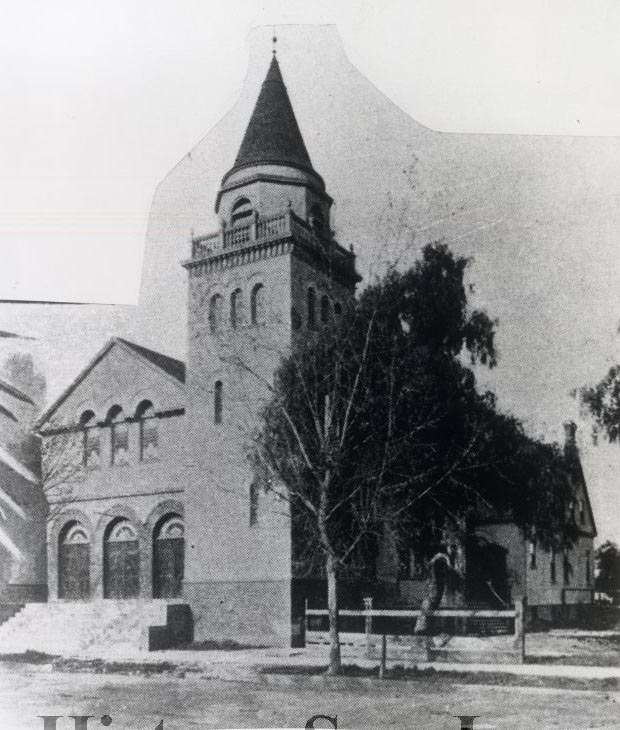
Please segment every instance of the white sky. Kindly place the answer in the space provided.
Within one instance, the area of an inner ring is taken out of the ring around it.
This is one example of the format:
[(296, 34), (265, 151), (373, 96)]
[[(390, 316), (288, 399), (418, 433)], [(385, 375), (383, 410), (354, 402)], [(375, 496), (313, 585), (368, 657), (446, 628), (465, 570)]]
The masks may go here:
[[(247, 35), (254, 26), (291, 23), (336, 24), (348, 58), (376, 87), (419, 123), (440, 131), (528, 134), (620, 135), (620, 3), (570, 0), (538, 2), (354, 0), (235, 0), (175, 0), (12, 2), (4, 0), (0, 36), (0, 135), (0, 298), (136, 304), (147, 220), (156, 186), (239, 99), (248, 67)], [(527, 358), (521, 374), (513, 351), (531, 352), (530, 301), (525, 295), (522, 310), (500, 319), (505, 357), (490, 384), (519, 417), (532, 417), (531, 401), (539, 396), (545, 414), (550, 402), (563, 404), (568, 388), (600, 375), (618, 352), (612, 326), (594, 336), (590, 350), (566, 336), (565, 346), (540, 355), (554, 365), (537, 373)], [(89, 308), (75, 308), (71, 337), (52, 326), (54, 307), (38, 308), (19, 320), (5, 304), (0, 329), (14, 329), (38, 336), (50, 352), (50, 396), (65, 386), (111, 333), (125, 333), (127, 311), (111, 306), (100, 318), (98, 331)], [(615, 477), (620, 467), (618, 450), (596, 451), (589, 481), (602, 537), (620, 538), (616, 515), (620, 505)], [(614, 267), (610, 264), (608, 286), (583, 297), (573, 285), (566, 293), (584, 303), (574, 324), (620, 315), (611, 299)], [(599, 188), (592, 193), (595, 205), (618, 189), (615, 157), (606, 160), (592, 156)], [(609, 254), (616, 232), (595, 229), (583, 246), (606, 240)], [(290, 89), (302, 102), (305, 89), (296, 82)], [(548, 320), (562, 319), (563, 300), (557, 299), (558, 311)], [(482, 253), (477, 262), (478, 283), (483, 284)], [(557, 373), (557, 382), (547, 382), (548, 372)], [(550, 251), (564, 239), (545, 243)], [(548, 416), (560, 426), (560, 413)], [(161, 349), (178, 355), (165, 342)], [(543, 325), (539, 343), (548, 338)], [(7, 339), (0, 349), (15, 346)], [(539, 283), (532, 263), (532, 280)]]
[(254, 25), (296, 23), (336, 23), (350, 60), (382, 91), (421, 124), (444, 131), (619, 135), (620, 131), (620, 4), (614, 0), (585, 3), (577, 0), (538, 2), (358, 0), (281, 0), (221, 2), (217, 0), (108, 0), (104, 3), (65, 0), (12, 2), (4, 0), (0, 36), (0, 94), (3, 110), (0, 119), (0, 298), (129, 303), (136, 303), (146, 221), (154, 187), (176, 163), (237, 100), (247, 68), (247, 34)]

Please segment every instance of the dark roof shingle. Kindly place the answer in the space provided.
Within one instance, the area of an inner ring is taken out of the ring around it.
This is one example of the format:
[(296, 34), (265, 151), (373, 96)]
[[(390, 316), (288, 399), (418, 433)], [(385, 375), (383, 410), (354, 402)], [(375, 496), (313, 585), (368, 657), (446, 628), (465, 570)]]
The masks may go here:
[(163, 354), (149, 349), (120, 337), (117, 339), (154, 364), (181, 382), (185, 382), (185, 363)]
[(266, 163), (287, 164), (314, 171), (294, 113), (279, 67), (277, 60), (274, 56), (263, 84), (233, 167), (228, 174), (241, 167), (253, 164)]

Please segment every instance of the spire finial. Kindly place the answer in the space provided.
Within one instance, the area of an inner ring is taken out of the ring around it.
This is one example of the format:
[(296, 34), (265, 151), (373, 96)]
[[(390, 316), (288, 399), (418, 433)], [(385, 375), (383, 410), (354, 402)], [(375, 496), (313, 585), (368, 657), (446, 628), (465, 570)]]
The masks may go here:
[(274, 58), (275, 58), (277, 53), (276, 45), (277, 43), (277, 37), (275, 33), (275, 26), (273, 30), (272, 45), (273, 43), (272, 52)]

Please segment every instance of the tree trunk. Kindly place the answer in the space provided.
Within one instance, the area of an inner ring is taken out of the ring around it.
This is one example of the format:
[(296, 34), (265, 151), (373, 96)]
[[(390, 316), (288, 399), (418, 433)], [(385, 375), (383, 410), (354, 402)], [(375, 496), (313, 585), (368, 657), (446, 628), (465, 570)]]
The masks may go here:
[(429, 615), (439, 607), (445, 589), (446, 579), (446, 575), (449, 563), (448, 556), (442, 553), (438, 553), (432, 559), (430, 563), (430, 574), (427, 586), (427, 592), (421, 604), (421, 614), (416, 623), (415, 630), (415, 634), (423, 634), (427, 633), (429, 626)]
[(338, 605), (336, 571), (336, 562), (333, 556), (328, 554), (326, 561), (327, 589), (328, 595), (329, 635), (330, 641), (328, 675), (336, 675), (340, 673), (342, 668), (338, 626)]

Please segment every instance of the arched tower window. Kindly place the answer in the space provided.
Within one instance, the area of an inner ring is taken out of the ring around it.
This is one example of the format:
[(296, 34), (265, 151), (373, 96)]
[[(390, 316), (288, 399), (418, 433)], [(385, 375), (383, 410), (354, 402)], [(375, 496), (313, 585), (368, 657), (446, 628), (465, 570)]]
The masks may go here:
[(307, 291), (307, 325), (309, 329), (314, 329), (316, 325), (316, 296), (315, 291), (311, 286)]
[(252, 289), (251, 296), (251, 323), (254, 325), (265, 324), (265, 286), (261, 283), (256, 283)]
[(231, 294), (230, 303), (230, 324), (233, 329), (237, 329), (242, 322), (242, 290), (238, 288)]
[(143, 400), (138, 406), (136, 410), (136, 418), (138, 422), (139, 432), (139, 455), (140, 461), (153, 461), (158, 459), (158, 422), (152, 402), (149, 400)]
[(244, 222), (249, 223), (253, 212), (252, 206), (250, 200), (244, 197), (237, 200), (232, 209), (231, 214), (231, 224), (234, 225), (239, 222)]
[(259, 486), (257, 480), (255, 479), (250, 483), (249, 500), (249, 525), (252, 527), (258, 524), (259, 498)]
[(214, 387), (214, 424), (221, 424), (223, 417), (223, 385), (222, 381), (216, 381)]
[(82, 430), (82, 464), (85, 468), (92, 469), (97, 469), (101, 466), (100, 449), (100, 433), (95, 421), (95, 413), (91, 410), (87, 410), (80, 416), (80, 427)]
[(327, 295), (323, 295), (321, 299), (321, 321), (324, 325), (329, 321), (330, 304), (329, 299)]
[(128, 425), (121, 407), (116, 405), (109, 409), (106, 421), (110, 425), (111, 443), (111, 465), (121, 465), (129, 463), (129, 432)]
[(215, 294), (210, 298), (209, 305), (209, 324), (210, 332), (213, 334), (217, 332), (221, 329), (222, 309), (222, 298), (220, 294)]

